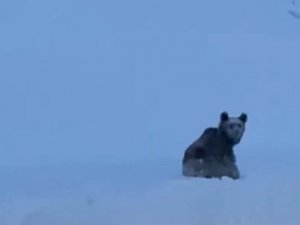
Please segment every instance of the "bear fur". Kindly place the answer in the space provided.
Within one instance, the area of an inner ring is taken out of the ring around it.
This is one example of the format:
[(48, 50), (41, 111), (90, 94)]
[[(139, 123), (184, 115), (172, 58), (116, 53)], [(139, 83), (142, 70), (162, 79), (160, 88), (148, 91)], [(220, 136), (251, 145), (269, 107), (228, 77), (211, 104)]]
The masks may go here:
[(240, 173), (236, 163), (236, 158), (233, 149), (235, 145), (239, 144), (243, 136), (245, 129), (245, 125), (247, 121), (247, 114), (241, 113), (239, 117), (229, 117), (228, 112), (222, 112), (220, 115), (220, 121), (218, 127), (212, 127), (206, 128), (200, 137), (196, 140), (185, 150), (182, 162), (182, 172), (184, 176), (191, 177), (218, 178), (220, 179), (224, 176), (234, 179), (240, 179)]

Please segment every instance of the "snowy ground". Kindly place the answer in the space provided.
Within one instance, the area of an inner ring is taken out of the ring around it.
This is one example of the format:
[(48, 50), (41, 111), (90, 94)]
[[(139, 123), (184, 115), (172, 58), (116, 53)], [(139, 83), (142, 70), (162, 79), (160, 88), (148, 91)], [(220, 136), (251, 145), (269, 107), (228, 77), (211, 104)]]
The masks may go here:
[[(105, 224), (109, 225), (134, 224), (138, 225), (163, 224), (181, 225), (186, 224), (204, 224), (217, 225), (221, 224), (248, 225), (264, 224), (281, 225), (285, 224), (294, 225), (299, 224), (300, 216), (300, 187), (299, 183), (300, 171), (298, 163), (299, 153), (285, 158), (283, 154), (272, 157), (262, 154), (259, 158), (245, 152), (240, 160), (242, 176), (241, 180), (235, 181), (225, 178), (221, 180), (207, 180), (181, 177), (177, 161), (168, 161), (150, 164), (146, 162), (142, 165), (123, 165), (106, 167), (102, 166), (85, 166), (55, 167), (7, 170), (1, 173), (1, 179), (5, 181), (1, 188), (2, 194), (5, 198), (1, 200), (0, 223), (4, 225), (84, 225)], [(278, 161), (278, 157), (283, 159)]]

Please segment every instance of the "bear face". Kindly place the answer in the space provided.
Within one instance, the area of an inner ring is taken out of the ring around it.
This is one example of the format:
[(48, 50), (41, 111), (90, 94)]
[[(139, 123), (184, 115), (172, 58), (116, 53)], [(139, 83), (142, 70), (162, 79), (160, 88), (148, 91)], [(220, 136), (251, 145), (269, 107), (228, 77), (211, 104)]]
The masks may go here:
[(245, 131), (245, 125), (247, 121), (247, 114), (243, 113), (241, 113), (239, 117), (229, 117), (228, 113), (226, 112), (222, 112), (220, 116), (219, 131), (223, 134), (234, 144), (238, 144), (241, 140)]

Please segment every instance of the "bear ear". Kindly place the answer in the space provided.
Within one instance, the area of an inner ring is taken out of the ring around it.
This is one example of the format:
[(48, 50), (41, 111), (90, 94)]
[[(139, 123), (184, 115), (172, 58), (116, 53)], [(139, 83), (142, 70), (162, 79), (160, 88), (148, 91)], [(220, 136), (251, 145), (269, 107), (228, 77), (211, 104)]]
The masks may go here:
[(223, 111), (220, 115), (220, 119), (223, 123), (223, 121), (227, 121), (229, 118), (228, 113), (224, 111), (224, 113)]
[(247, 114), (245, 113), (241, 113), (241, 116), (240, 114), (239, 118), (242, 122), (246, 123), (248, 118), (247, 119)]

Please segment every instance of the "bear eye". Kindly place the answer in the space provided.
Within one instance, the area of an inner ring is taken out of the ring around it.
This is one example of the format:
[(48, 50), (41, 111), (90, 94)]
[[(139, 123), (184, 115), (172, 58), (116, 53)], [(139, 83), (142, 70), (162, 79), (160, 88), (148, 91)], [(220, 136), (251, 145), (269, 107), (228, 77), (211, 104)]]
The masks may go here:
[(234, 127), (242, 128), (241, 127), (242, 125), (238, 123), (236, 124), (230, 124), (230, 129), (234, 129)]

